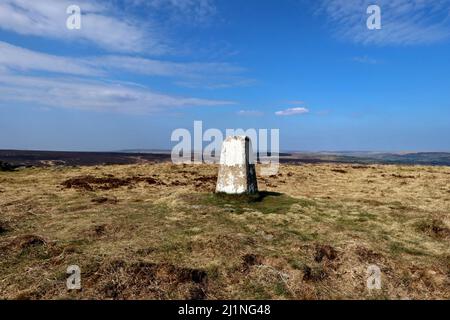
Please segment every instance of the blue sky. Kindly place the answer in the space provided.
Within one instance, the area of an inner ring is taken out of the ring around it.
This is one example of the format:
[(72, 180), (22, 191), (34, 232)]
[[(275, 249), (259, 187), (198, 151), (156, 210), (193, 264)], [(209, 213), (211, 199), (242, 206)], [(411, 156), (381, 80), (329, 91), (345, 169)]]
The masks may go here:
[[(177, 128), (193, 129), (193, 120), (202, 120), (204, 129), (249, 128), (280, 128), (280, 149), (286, 150), (450, 151), (450, 0), (433, 1), (297, 0), (268, 1), (206, 0), (93, 0), (89, 1), (59, 0), (1, 0), (0, 8), (0, 149), (113, 150), (143, 148), (169, 149), (175, 144), (170, 141), (171, 132)], [(370, 30), (366, 28), (367, 6), (375, 3), (381, 7), (382, 30)], [(82, 9), (81, 30), (68, 30), (66, 8), (74, 3)]]

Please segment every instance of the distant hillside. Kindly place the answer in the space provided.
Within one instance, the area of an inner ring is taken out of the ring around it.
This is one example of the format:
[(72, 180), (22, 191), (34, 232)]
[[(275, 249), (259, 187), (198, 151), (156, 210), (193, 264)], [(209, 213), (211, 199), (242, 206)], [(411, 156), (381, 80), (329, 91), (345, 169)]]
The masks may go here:
[(323, 152), (317, 153), (294, 153), (294, 158), (303, 159), (317, 159), (334, 162), (367, 163), (396, 164), (423, 165), (443, 165), (447, 166), (450, 165), (450, 153), (444, 152), (433, 152), (403, 153), (387, 153), (365, 152), (353, 152), (333, 152), (327, 153)]
[[(13, 150), (0, 150), (0, 162), (2, 162), (2, 168), (9, 169), (19, 166), (41, 166), (64, 165), (72, 166), (81, 165), (87, 166), (92, 165), (129, 164), (138, 163), (171, 161), (170, 151), (166, 150), (130, 150), (118, 152), (77, 152), (55, 151), (35, 151)], [(395, 153), (357, 152), (347, 151), (342, 152), (302, 152), (280, 153), (280, 163), (323, 163), (325, 162), (334, 163), (377, 164), (433, 165), (450, 166), (450, 153), (442, 152)]]
[(0, 150), (0, 161), (14, 167), (21, 166), (42, 166), (63, 165), (74, 166), (81, 165), (85, 166), (96, 165), (126, 164), (152, 162), (170, 161), (170, 154), (147, 153), (143, 154), (137, 153), (111, 152), (78, 152), (56, 151), (35, 151), (13, 150)]

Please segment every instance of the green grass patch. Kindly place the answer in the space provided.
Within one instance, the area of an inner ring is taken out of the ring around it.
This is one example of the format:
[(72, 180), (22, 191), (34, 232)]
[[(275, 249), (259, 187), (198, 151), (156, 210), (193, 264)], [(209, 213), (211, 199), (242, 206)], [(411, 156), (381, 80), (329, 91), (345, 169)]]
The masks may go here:
[(363, 219), (362, 221), (359, 217), (347, 216), (343, 216), (336, 219), (336, 225), (339, 231), (340, 230), (345, 230), (359, 232), (368, 232), (372, 229), (367, 225), (367, 220)]
[(412, 255), (420, 256), (427, 255), (424, 251), (419, 250), (415, 248), (406, 247), (404, 244), (397, 242), (392, 242), (389, 247), (391, 252), (394, 254), (400, 254), (404, 253)]
[(286, 231), (295, 235), (296, 237), (297, 238), (302, 241), (313, 241), (318, 239), (318, 233), (316, 232), (312, 233), (291, 229), (286, 230)]
[(357, 220), (361, 222), (369, 221), (372, 220), (376, 220), (377, 218), (378, 217), (374, 214), (367, 212), (361, 212), (358, 216)]
[(258, 211), (264, 214), (286, 214), (290, 209), (292, 205), (296, 204), (302, 206), (309, 206), (314, 205), (313, 201), (301, 199), (297, 199), (284, 194), (272, 192), (262, 192), (252, 195), (248, 194), (238, 195), (233, 195), (220, 193), (202, 194), (191, 197), (189, 199), (192, 203), (218, 207), (231, 213), (242, 214), (248, 211)]

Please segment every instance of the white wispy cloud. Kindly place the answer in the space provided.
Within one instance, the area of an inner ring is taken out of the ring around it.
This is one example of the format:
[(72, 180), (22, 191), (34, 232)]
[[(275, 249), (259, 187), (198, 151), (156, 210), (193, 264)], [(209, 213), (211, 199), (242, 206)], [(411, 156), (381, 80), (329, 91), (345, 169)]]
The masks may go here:
[(205, 77), (190, 77), (189, 79), (175, 82), (179, 86), (192, 89), (209, 89), (207, 90), (225, 89), (239, 87), (247, 87), (252, 86), (258, 83), (258, 81), (254, 79), (242, 77), (243, 76), (223, 75), (219, 76), (215, 76)]
[(249, 85), (253, 83), (251, 79), (239, 75), (245, 71), (242, 67), (227, 63), (176, 62), (129, 56), (122, 56), (112, 55), (77, 58), (53, 55), (31, 50), (0, 41), (0, 67), (20, 72), (33, 71), (41, 71), (82, 76), (106, 76), (114, 70), (126, 71), (132, 74), (140, 74), (148, 76), (165, 77), (176, 79), (175, 84), (187, 87), (215, 89), (237, 86)]
[(111, 82), (105, 82), (67, 77), (47, 78), (0, 73), (0, 102), (5, 104), (13, 102), (25, 103), (42, 106), (62, 108), (69, 108), (85, 110), (106, 111), (140, 114), (147, 114), (187, 107), (208, 107), (221, 106), (234, 104), (230, 101), (226, 101), (188, 97), (182, 97), (154, 92), (142, 86)]
[[(58, 107), (102, 111), (109, 111), (129, 113), (151, 113), (169, 111), (175, 108), (204, 106), (209, 107), (229, 105), (234, 103), (230, 101), (177, 96), (154, 92), (146, 87), (128, 83), (121, 83), (108, 79), (109, 72), (116, 69), (121, 69), (148, 75), (182, 78), (184, 74), (195, 75), (200, 79), (204, 73), (207, 77), (215, 70), (225, 73), (231, 73), (239, 69), (225, 64), (204, 64), (200, 63), (184, 64), (154, 60), (117, 56), (74, 58), (65, 57), (38, 52), (13, 45), (0, 41), (0, 103), (22, 102), (47, 107)], [(103, 81), (97, 80), (99, 78), (105, 79)]]
[(103, 72), (93, 65), (79, 59), (63, 57), (38, 52), (15, 46), (5, 42), (0, 41), (0, 66), (6, 69), (14, 70), (22, 72), (27, 71), (42, 71), (87, 76), (94, 76), (102, 74)]
[(86, 41), (108, 50), (120, 52), (140, 52), (144, 51), (148, 53), (161, 54), (168, 50), (167, 43), (161, 35), (161, 30), (150, 21), (136, 21), (134, 17), (121, 16), (117, 8), (110, 5), (106, 1), (90, 0), (76, 0), (82, 11), (82, 24), (80, 30), (67, 30), (66, 25), (67, 16), (66, 9), (75, 2), (71, 0), (41, 0), (37, 1), (21, 0), (1, 0), (0, 5), (0, 28), (6, 30), (25, 35), (31, 35), (69, 41)]
[(210, 62), (206, 63), (194, 62), (189, 62), (179, 63), (138, 57), (122, 56), (105, 56), (96, 58), (90, 60), (92, 64), (106, 68), (119, 69), (126, 70), (137, 74), (174, 77), (173, 76), (194, 78), (198, 77), (215, 76), (226, 74), (233, 74), (243, 72), (243, 68), (227, 63), (216, 63)]
[[(174, 84), (193, 84), (205, 87), (233, 86), (237, 81), (250, 81), (241, 75), (245, 70), (232, 64), (221, 62), (176, 62), (163, 59), (152, 59), (144, 56), (166, 54), (171, 50), (167, 45), (170, 41), (151, 17), (145, 21), (139, 19), (133, 20), (136, 16), (128, 9), (120, 11), (121, 6), (117, 0), (78, 0), (74, 2), (70, 0), (41, 0), (37, 1), (17, 0), (1, 0), (0, 5), (0, 29), (7, 30), (18, 34), (62, 41), (93, 44), (107, 50), (108, 54), (94, 56), (70, 57), (35, 51), (5, 42), (0, 41), (0, 104), (20, 103), (45, 107), (73, 108), (86, 110), (109, 111), (132, 113), (153, 113), (187, 107), (209, 107), (231, 105), (235, 102), (219, 99), (209, 99), (156, 92), (144, 86), (114, 80), (118, 73), (140, 74), (149, 77), (166, 77), (172, 79)], [(171, 6), (186, 14), (206, 17), (214, 13), (208, 9), (210, 1), (198, 1), (190, 0), (183, 4), (181, 0), (169, 0)], [(81, 30), (67, 30), (66, 25), (67, 14), (66, 8), (73, 4), (80, 5), (83, 14)], [(151, 5), (156, 9), (162, 10), (170, 4), (150, 0), (145, 5)], [(134, 0), (136, 5), (144, 5), (140, 0)]]
[(280, 116), (289, 116), (294, 115), (305, 114), (309, 112), (309, 111), (307, 108), (303, 107), (293, 107), (295, 108), (290, 108), (283, 110), (275, 112), (275, 115)]
[(246, 70), (243, 68), (233, 64), (221, 62), (177, 62), (137, 57), (125, 56), (103, 56), (101, 57), (91, 58), (87, 60), (90, 65), (98, 67), (105, 71), (112, 70), (120, 70), (135, 74), (140, 74), (150, 76), (166, 77), (175, 79), (174, 84), (183, 87), (193, 89), (208, 89), (213, 90), (254, 85), (256, 80), (249, 78), (244, 74)]
[(263, 115), (265, 114), (261, 111), (255, 110), (239, 110), (239, 111), (235, 113), (239, 116), (245, 116), (258, 117)]
[[(439, 42), (450, 38), (450, 19), (449, 15), (450, 7), (450, 0), (431, 1), (417, 0), (356, 0), (352, 1), (344, 0), (320, 0), (317, 13), (326, 15), (330, 22), (329, 26), (338, 38), (368, 45), (408, 45), (427, 44)], [(366, 12), (368, 6), (374, 4), (379, 5), (381, 9), (382, 30), (371, 30), (367, 29), (366, 22), (368, 16)]]

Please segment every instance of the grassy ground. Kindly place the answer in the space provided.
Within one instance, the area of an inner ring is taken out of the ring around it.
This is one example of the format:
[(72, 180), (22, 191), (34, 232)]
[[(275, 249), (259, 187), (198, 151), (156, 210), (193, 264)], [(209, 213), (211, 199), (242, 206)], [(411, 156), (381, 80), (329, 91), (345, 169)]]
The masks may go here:
[[(322, 165), (281, 166), (279, 175), (258, 178), (261, 196), (236, 198), (213, 194), (218, 167), (210, 165), (178, 166), (167, 163), (120, 166), (31, 168), (12, 172), (0, 172), (0, 298), (47, 299), (71, 298), (118, 299), (255, 299), (401, 299), (450, 299), (450, 167), (359, 165)], [(73, 264), (79, 265), (82, 273), (82, 291), (66, 290), (66, 268)], [(382, 290), (366, 289), (367, 267), (372, 264), (379, 266), (382, 274)]]

